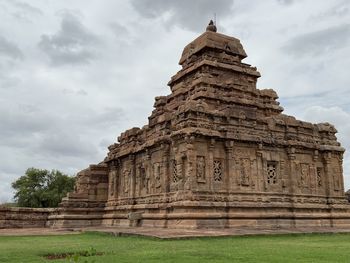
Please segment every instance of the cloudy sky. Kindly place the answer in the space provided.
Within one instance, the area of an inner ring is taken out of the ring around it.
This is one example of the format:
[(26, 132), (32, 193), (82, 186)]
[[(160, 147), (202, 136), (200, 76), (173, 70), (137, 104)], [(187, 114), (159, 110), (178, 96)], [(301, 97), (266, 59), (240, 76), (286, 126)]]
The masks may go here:
[[(204, 31), (209, 20), (216, 13), (219, 32), (240, 38), (249, 57), (244, 62), (257, 66), (262, 75), (258, 84), (258, 88), (272, 88), (277, 91), (286, 114), (294, 115), (300, 119), (315, 122), (329, 121), (337, 126), (339, 139), (345, 148), (350, 149), (350, 0), (319, 1), (309, 0), (214, 0), (118, 0), (0, 0), (0, 203), (12, 198), (11, 182), (23, 174), (28, 167), (58, 169), (72, 175), (89, 164), (101, 161), (106, 154), (106, 147), (115, 141), (117, 136), (127, 128), (146, 125), (156, 95), (167, 95), (170, 91), (166, 84), (172, 75), (179, 70), (178, 61), (184, 46)], [(346, 188), (350, 188), (350, 154), (346, 154), (344, 162)]]

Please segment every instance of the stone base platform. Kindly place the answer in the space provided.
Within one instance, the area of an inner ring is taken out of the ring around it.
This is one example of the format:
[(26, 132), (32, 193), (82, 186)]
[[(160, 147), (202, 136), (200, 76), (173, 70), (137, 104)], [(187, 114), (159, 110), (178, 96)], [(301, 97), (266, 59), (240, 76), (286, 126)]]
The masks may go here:
[(188, 229), (150, 228), (145, 227), (127, 228), (105, 227), (90, 227), (88, 228), (64, 229), (42, 228), (9, 229), (0, 229), (0, 236), (25, 236), (48, 235), (58, 235), (77, 234), (85, 232), (100, 232), (110, 234), (116, 236), (140, 236), (163, 239), (185, 239), (189, 238), (212, 237), (246, 236), (249, 235), (264, 235), (297, 234), (324, 233), (350, 233), (350, 229), (328, 228), (312, 228), (314, 229), (306, 228), (282, 229), (236, 229)]

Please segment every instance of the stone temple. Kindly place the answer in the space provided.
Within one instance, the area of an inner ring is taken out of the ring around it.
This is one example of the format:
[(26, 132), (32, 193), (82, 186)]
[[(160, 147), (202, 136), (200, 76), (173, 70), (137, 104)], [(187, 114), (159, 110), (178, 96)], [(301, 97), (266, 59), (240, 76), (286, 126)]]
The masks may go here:
[(312, 124), (284, 114), (275, 91), (271, 89), (257, 89), (256, 84), (260, 74), (257, 69), (241, 61), (248, 56), (239, 40), (216, 32), (216, 26), (210, 23), (206, 31), (184, 48), (179, 63), (183, 68), (172, 77), (168, 84), (171, 91), (169, 95), (155, 98), (154, 109), (148, 119), (148, 124), (141, 128), (132, 128), (119, 135), (118, 142), (110, 146), (108, 154), (103, 161), (79, 172), (75, 190), (62, 200), (59, 208), (50, 214), (48, 222), (51, 227), (121, 226), (145, 226), (171, 228), (228, 228), (241, 227), (264, 228), (323, 227), (350, 227), (350, 206), (345, 197), (342, 164), (344, 150), (336, 138), (336, 129), (328, 123)]

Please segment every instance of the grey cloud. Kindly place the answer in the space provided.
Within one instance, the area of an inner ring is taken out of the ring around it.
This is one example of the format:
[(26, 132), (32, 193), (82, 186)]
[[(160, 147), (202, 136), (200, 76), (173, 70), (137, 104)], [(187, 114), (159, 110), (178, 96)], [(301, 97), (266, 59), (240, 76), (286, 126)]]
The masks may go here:
[(6, 138), (6, 140), (0, 140), (0, 144), (9, 143), (14, 135), (19, 137), (23, 136), (27, 136), (30, 134), (47, 130), (52, 124), (52, 119), (43, 111), (39, 111), (35, 106), (31, 105), (23, 105), (10, 107), (5, 105), (3, 107), (1, 104), (0, 111), (0, 118), (2, 126), (0, 130), (0, 135), (2, 138)]
[(294, 3), (294, 0), (277, 0), (277, 2), (283, 5), (290, 5)]
[(219, 0), (215, 1), (209, 0), (194, 0), (190, 1), (186, 0), (179, 0), (175, 1), (171, 0), (146, 0), (142, 1), (132, 0), (132, 4), (137, 12), (143, 17), (152, 19), (160, 17), (163, 15), (167, 15), (167, 21), (168, 25), (178, 25), (183, 28), (193, 31), (202, 32), (210, 19), (212, 20), (215, 12), (220, 19), (222, 19), (227, 16), (232, 12), (233, 0)]
[(79, 156), (82, 158), (90, 158), (96, 155), (96, 146), (85, 137), (95, 133), (101, 134), (101, 129), (106, 132), (110, 129), (116, 129), (123, 118), (124, 112), (119, 108), (106, 108), (100, 111), (87, 110), (75, 113), (73, 112), (65, 116), (61, 116), (52, 112), (48, 112), (44, 109), (38, 106), (30, 104), (22, 104), (12, 107), (0, 106), (0, 118), (2, 126), (0, 130), (0, 147), (9, 147), (13, 149), (34, 149), (37, 153), (58, 156)]
[(296, 56), (303, 55), (315, 55), (327, 52), (331, 52), (335, 50), (340, 48), (347, 47), (350, 39), (350, 24), (345, 24), (332, 27), (322, 30), (300, 35), (290, 40), (282, 49), (284, 51), (288, 53)]
[(85, 96), (89, 94), (83, 89), (80, 89), (76, 90), (68, 89), (64, 88), (63, 90), (62, 88), (62, 93), (68, 95), (72, 95), (70, 94), (76, 95)]
[(95, 56), (94, 46), (99, 42), (96, 36), (87, 29), (78, 19), (78, 18), (69, 13), (65, 13), (62, 20), (60, 30), (56, 34), (50, 35), (45, 34), (41, 36), (41, 40), (38, 45), (40, 49), (48, 55), (51, 61), (52, 65), (77, 64), (85, 64), (90, 62)]
[(29, 4), (24, 2), (18, 1), (10, 1), (13, 5), (19, 9), (24, 12), (29, 13), (33, 15), (43, 15), (43, 13), (40, 9)]
[(45, 133), (41, 139), (39, 140), (39, 144), (37, 145), (37, 149), (40, 154), (47, 154), (53, 156), (77, 156), (81, 157), (96, 156), (97, 151), (93, 144), (89, 143), (81, 138), (78, 133), (72, 132), (68, 129), (66, 131), (60, 130), (52, 130), (48, 133)]
[(1, 36), (0, 37), (0, 58), (3, 57), (5, 57), (13, 59), (23, 59), (23, 54), (19, 48), (12, 42), (6, 39), (5, 37)]
[(128, 29), (124, 26), (117, 23), (114, 23), (114, 22), (110, 24), (110, 27), (117, 38), (121, 38), (120, 37), (124, 38), (130, 35)]
[(1, 176), (0, 177), (1, 181), (3, 182), (0, 186), (0, 204), (2, 203), (9, 202), (11, 201), (10, 196), (13, 196), (13, 191), (10, 183), (4, 182), (7, 176), (5, 175)]
[(116, 128), (121, 121), (121, 120), (125, 119), (125, 112), (121, 108), (117, 107), (107, 107), (102, 110), (97, 112), (98, 111), (87, 110), (78, 114), (73, 115), (69, 116), (69, 120), (67, 122), (71, 123), (75, 126), (80, 127), (87, 127), (90, 131), (95, 129), (99, 131), (99, 132), (103, 129)]

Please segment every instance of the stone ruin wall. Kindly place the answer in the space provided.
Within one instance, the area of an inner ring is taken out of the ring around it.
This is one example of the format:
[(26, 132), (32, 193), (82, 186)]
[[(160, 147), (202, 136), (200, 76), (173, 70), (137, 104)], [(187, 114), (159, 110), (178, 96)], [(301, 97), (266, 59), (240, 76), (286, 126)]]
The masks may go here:
[(49, 215), (56, 209), (48, 208), (20, 208), (14, 207), (10, 208), (4, 207), (0, 207), (0, 229), (7, 228), (42, 228), (47, 226), (48, 219)]

